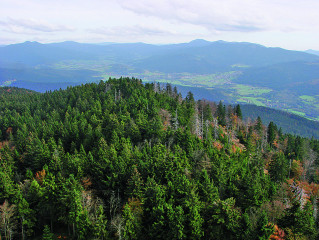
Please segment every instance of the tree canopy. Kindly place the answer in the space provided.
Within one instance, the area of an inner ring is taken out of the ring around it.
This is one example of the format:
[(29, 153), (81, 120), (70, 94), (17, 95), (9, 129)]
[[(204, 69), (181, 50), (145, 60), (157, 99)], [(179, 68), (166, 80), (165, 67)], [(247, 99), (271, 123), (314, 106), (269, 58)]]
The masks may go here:
[(121, 78), (78, 86), (42, 94), (18, 88), (0, 88), (0, 234), (2, 239), (53, 239), (57, 238), (78, 239), (292, 239), (298, 237), (302, 239), (314, 239), (317, 235), (317, 207), (319, 175), (318, 161), (319, 141), (282, 133), (273, 122), (266, 128), (259, 117), (256, 121), (246, 121), (242, 119), (240, 106), (225, 106), (223, 102), (195, 101), (191, 92), (184, 100), (178, 92), (169, 85), (165, 86), (155, 83), (142, 84), (141, 80), (131, 78)]

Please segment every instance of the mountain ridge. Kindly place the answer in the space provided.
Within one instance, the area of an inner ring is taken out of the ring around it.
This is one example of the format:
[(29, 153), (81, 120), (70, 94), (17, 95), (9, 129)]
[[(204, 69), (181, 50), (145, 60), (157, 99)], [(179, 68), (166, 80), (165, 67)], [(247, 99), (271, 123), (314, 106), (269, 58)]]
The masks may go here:
[(308, 53), (316, 55), (319, 55), (319, 51), (310, 49), (305, 51), (307, 53)]
[[(8, 59), (11, 61), (21, 61), (25, 60), (25, 64), (33, 63), (30, 53), (42, 59), (49, 56), (55, 56), (54, 60), (97, 58), (107, 54), (122, 55), (124, 50), (126, 54), (135, 53), (143, 58), (147, 58), (150, 54), (154, 55), (173, 54), (179, 54), (185, 49), (193, 56), (198, 56), (198, 54), (205, 58), (209, 57), (211, 58), (215, 56), (215, 61), (219, 59), (221, 54), (226, 55), (232, 54), (232, 58), (243, 62), (236, 62), (239, 63), (256, 65), (256, 60), (261, 61), (260, 65), (271, 64), (281, 62), (294, 61), (298, 60), (303, 61), (309, 61), (318, 60), (319, 58), (308, 53), (297, 51), (286, 50), (281, 48), (270, 48), (258, 44), (243, 42), (232, 42), (218, 41), (212, 42), (198, 39), (187, 43), (174, 44), (161, 46), (143, 43), (120, 43), (104, 45), (85, 43), (80, 43), (69, 41), (65, 42), (44, 44), (36, 42), (27, 42), (16, 44), (8, 45), (0, 49), (0, 53), (3, 59)], [(267, 61), (261, 59), (260, 54), (264, 54), (268, 52)], [(249, 62), (244, 56), (248, 55), (255, 58)], [(183, 57), (178, 60), (182, 63)], [(82, 54), (84, 53), (89, 54), (88, 56)], [(26, 55), (30, 58), (25, 59)], [(259, 51), (256, 56), (256, 51)], [(108, 56), (104, 56), (106, 59)]]

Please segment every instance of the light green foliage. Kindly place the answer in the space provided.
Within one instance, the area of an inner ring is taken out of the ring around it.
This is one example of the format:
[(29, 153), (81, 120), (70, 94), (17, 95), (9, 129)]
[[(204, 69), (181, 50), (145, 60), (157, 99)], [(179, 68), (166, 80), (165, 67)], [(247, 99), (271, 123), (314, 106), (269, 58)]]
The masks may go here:
[(43, 231), (42, 240), (52, 240), (54, 239), (54, 235), (55, 234), (51, 233), (51, 231), (48, 225), (45, 225)]
[(142, 224), (143, 210), (141, 201), (138, 199), (131, 198), (133, 199), (129, 199), (129, 201), (125, 206), (123, 211), (124, 225), (124, 238), (131, 239), (138, 239), (141, 237), (141, 233), (143, 228)]
[(241, 212), (239, 208), (235, 206), (235, 199), (229, 198), (223, 201), (219, 200), (217, 201), (210, 206), (211, 215), (211, 219), (207, 221), (209, 221), (209, 233), (210, 237), (214, 237), (214, 235), (217, 239), (226, 238), (231, 239), (235, 239), (237, 234), (239, 234), (240, 230), (241, 216)]

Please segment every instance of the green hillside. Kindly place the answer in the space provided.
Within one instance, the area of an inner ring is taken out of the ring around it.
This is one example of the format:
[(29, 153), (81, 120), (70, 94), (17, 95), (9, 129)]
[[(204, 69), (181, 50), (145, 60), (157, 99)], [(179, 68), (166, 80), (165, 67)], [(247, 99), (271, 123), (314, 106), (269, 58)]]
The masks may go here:
[(282, 128), (283, 132), (311, 138), (312, 137), (319, 139), (319, 122), (306, 119), (303, 117), (290, 113), (265, 107), (252, 105), (241, 105), (241, 107), (244, 119), (255, 119), (259, 116), (267, 126), (270, 122), (276, 122), (277, 126)]

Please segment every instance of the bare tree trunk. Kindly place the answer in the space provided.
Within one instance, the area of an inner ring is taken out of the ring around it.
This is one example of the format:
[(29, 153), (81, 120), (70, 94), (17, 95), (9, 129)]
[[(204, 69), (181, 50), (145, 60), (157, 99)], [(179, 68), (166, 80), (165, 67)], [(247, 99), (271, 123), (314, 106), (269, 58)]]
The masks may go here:
[(317, 198), (316, 196), (313, 202), (313, 207), (314, 209), (313, 216), (317, 222), (318, 205), (317, 207)]
[(177, 109), (176, 107), (176, 112), (174, 120), (174, 124), (175, 130), (177, 130), (179, 126), (178, 117)]
[(309, 146), (307, 146), (308, 150), (306, 155), (304, 159), (303, 158), (304, 166), (304, 180), (309, 180), (313, 174), (315, 170), (314, 166), (317, 158), (317, 156), (316, 152), (312, 150)]
[[(22, 240), (24, 240), (25, 239), (24, 230), (23, 222), (24, 220), (22, 216), (21, 221), (21, 230)], [(1, 237), (0, 239), (1, 240)]]
[(15, 205), (10, 205), (6, 199), (5, 202), (1, 205), (0, 206), (0, 217), (2, 224), (1, 224), (4, 232), (5, 238), (6, 239), (11, 239), (12, 237), (13, 232), (16, 226), (15, 222), (14, 221), (15, 209)]
[(218, 137), (218, 130), (217, 132), (218, 128), (218, 122), (216, 118), (213, 119), (214, 129), (214, 139), (217, 139)]

